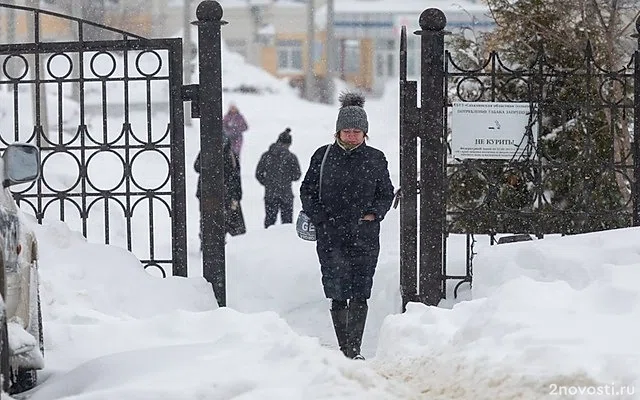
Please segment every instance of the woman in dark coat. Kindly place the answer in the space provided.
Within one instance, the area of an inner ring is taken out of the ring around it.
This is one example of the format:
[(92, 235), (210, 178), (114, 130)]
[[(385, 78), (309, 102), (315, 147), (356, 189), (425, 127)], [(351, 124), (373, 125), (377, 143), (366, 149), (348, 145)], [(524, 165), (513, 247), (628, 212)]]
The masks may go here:
[[(225, 189), (224, 197), (225, 213), (225, 232), (233, 236), (245, 233), (246, 230), (241, 210), (240, 203), (242, 196), (242, 190), (240, 168), (240, 163), (237, 155), (233, 152), (230, 140), (223, 136), (224, 177)], [(195, 171), (199, 174), (201, 170), (200, 165), (200, 153), (198, 153), (194, 166)], [(198, 177), (196, 196), (200, 201), (201, 190), (200, 177)]]
[[(389, 176), (388, 164), (384, 153), (365, 144), (368, 131), (367, 115), (363, 108), (364, 98), (358, 94), (346, 93), (339, 98), (342, 104), (336, 123), (335, 143), (317, 149), (311, 158), (310, 165), (300, 189), (303, 209), (316, 227), (317, 239), (317, 252), (321, 266), (322, 280), (325, 296), (331, 300), (331, 314), (338, 343), (341, 350), (348, 358), (363, 359), (360, 350), (368, 309), (367, 301), (370, 297), (373, 280), (380, 250), (379, 236), (381, 222), (390, 208), (394, 197), (394, 189)], [(326, 157), (323, 168), (321, 198), (319, 194), (320, 170), (326, 152)]]

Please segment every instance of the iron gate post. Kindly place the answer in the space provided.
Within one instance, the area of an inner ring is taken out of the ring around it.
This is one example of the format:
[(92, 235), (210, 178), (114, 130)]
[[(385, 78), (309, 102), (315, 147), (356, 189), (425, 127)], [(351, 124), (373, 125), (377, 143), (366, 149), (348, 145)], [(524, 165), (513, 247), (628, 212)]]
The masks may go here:
[(633, 210), (633, 226), (640, 226), (640, 190), (639, 186), (640, 178), (640, 17), (637, 17), (635, 26), (637, 33), (631, 36), (637, 39), (637, 49), (634, 56), (634, 125), (632, 151), (634, 170), (634, 187), (632, 192)]
[(445, 149), (443, 125), (445, 103), (444, 90), (444, 42), (446, 18), (441, 9), (429, 8), (422, 12), (419, 19), (421, 30), (415, 33), (421, 35), (421, 98), (420, 117), (421, 121), (420, 208), (420, 259), (419, 296), (422, 303), (436, 306), (442, 298), (442, 270), (443, 266), (445, 217), (446, 213), (444, 190)]
[(406, 27), (403, 26), (401, 32), (400, 55), (400, 179), (401, 196), (400, 217), (400, 288), (402, 300), (402, 312), (406, 311), (406, 303), (416, 301), (417, 295), (417, 248), (418, 227), (417, 218), (417, 198), (418, 194), (417, 175), (417, 139), (419, 131), (420, 117), (417, 105), (417, 81), (407, 81), (407, 48)]
[(221, 32), (223, 9), (217, 1), (205, 0), (198, 5), (196, 12), (198, 32), (199, 82), (200, 139), (201, 193), (200, 200), (201, 234), (203, 265), (203, 277), (212, 285), (219, 307), (226, 307), (225, 233), (224, 218), (224, 192), (222, 110)]
[(182, 46), (178, 40), (172, 47), (169, 67), (172, 73), (170, 92), (170, 106), (173, 124), (172, 128), (174, 132), (171, 145), (171, 167), (173, 215), (171, 223), (172, 227), (173, 247), (172, 252), (173, 256), (172, 272), (174, 276), (188, 277), (188, 270), (186, 212), (186, 206), (184, 161), (179, 162), (175, 160), (185, 160), (184, 115), (184, 107), (181, 94), (183, 77), (182, 72)]

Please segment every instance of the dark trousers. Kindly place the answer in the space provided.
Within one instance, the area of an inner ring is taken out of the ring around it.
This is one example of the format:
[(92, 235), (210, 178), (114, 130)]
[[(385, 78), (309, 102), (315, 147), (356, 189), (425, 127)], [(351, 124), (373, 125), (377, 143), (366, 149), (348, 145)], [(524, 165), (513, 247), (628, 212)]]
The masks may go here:
[(351, 299), (370, 299), (371, 291), (380, 250), (379, 236), (380, 228), (380, 223), (376, 221), (370, 222), (361, 222), (354, 226), (343, 224), (336, 225), (328, 223), (322, 224), (317, 227), (317, 240), (316, 248), (321, 268), (323, 289), (327, 298), (344, 301)]
[(264, 224), (265, 228), (275, 224), (277, 219), (278, 211), (280, 214), (280, 219), (282, 224), (290, 224), (293, 220), (293, 198), (271, 197), (265, 197), (265, 217)]

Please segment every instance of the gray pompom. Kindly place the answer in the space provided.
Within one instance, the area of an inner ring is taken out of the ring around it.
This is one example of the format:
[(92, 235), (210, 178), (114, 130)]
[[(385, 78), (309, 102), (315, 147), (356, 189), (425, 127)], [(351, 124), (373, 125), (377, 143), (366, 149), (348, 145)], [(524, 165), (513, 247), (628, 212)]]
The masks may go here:
[(339, 95), (339, 100), (341, 104), (341, 108), (352, 106), (364, 107), (365, 99), (363, 95), (359, 93), (348, 92), (344, 92)]

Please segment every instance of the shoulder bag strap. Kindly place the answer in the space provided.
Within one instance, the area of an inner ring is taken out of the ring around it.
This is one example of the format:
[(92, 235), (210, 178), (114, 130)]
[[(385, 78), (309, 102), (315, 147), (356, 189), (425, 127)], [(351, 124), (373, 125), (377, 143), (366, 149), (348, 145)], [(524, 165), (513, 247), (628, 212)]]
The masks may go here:
[(332, 144), (329, 144), (327, 147), (323, 157), (320, 170), (319, 183), (319, 200), (321, 203), (321, 201), (322, 181), (325, 162), (326, 160)]

